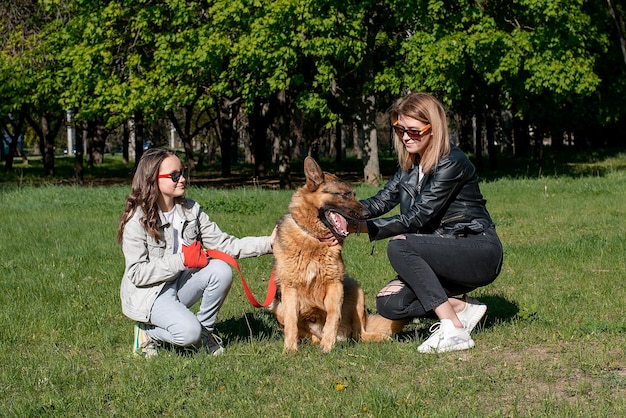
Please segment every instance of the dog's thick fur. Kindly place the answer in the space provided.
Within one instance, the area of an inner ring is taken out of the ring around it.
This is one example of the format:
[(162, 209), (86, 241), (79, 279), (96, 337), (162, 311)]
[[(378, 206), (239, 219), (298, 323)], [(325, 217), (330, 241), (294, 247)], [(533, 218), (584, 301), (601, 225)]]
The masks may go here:
[[(369, 214), (366, 208), (356, 200), (354, 191), (348, 184), (334, 175), (323, 171), (314, 159), (307, 157), (304, 163), (306, 184), (295, 192), (289, 205), (289, 213), (279, 221), (276, 239), (273, 248), (275, 260), (275, 277), (278, 287), (278, 293), (270, 308), (284, 329), (284, 352), (296, 352), (301, 338), (309, 338), (314, 342), (319, 342), (323, 353), (330, 353), (337, 340), (349, 339), (378, 342), (389, 339), (392, 334), (401, 331), (406, 322), (388, 320), (378, 315), (367, 315), (364, 302), (364, 293), (355, 280), (345, 276), (344, 264), (341, 255), (343, 239), (348, 235), (347, 221), (365, 219)], [(339, 244), (332, 246), (322, 240), (331, 233), (339, 240)]]

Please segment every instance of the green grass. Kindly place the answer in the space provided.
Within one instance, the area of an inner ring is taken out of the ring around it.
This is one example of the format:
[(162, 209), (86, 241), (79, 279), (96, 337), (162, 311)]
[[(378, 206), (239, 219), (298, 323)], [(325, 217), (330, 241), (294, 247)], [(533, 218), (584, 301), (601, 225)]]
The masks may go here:
[[(626, 321), (625, 317), (626, 171), (609, 169), (595, 175), (490, 180), (481, 185), (505, 248), (505, 262), (501, 276), (492, 284), (473, 293), (489, 305), (488, 318), (475, 334), (476, 347), (470, 351), (420, 356), (415, 349), (428, 332), (429, 320), (410, 327), (393, 341), (380, 344), (339, 343), (329, 355), (322, 355), (318, 346), (303, 345), (297, 355), (282, 355), (282, 335), (272, 315), (249, 306), (240, 283), (235, 283), (219, 317), (218, 329), (227, 343), (225, 356), (215, 358), (200, 354), (185, 356), (167, 350), (149, 361), (131, 356), (132, 322), (121, 314), (118, 292), (124, 261), (114, 237), (128, 186), (95, 187), (7, 185), (0, 190), (0, 283), (4, 290), (0, 295), (0, 416), (229, 416), (325, 417), (504, 416), (626, 416)], [(239, 236), (268, 234), (279, 217), (284, 214), (292, 192), (255, 189), (222, 190), (192, 187), (187, 195), (199, 201), (224, 230)], [(386, 241), (372, 246), (365, 236), (349, 236), (343, 251), (348, 272), (360, 282), (366, 293), (368, 308), (373, 309), (375, 292), (394, 275), (386, 259)], [(240, 261), (247, 280), (258, 300), (264, 297), (273, 259), (268, 256)], [(369, 186), (356, 186), (357, 196), (364, 199), (376, 191)]]

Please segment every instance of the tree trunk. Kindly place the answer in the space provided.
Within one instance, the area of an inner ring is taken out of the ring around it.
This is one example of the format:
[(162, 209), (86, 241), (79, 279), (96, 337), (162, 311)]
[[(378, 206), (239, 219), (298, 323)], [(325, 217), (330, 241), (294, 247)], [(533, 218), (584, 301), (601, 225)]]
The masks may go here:
[[(8, 144), (8, 154), (4, 157), (6, 158), (5, 165), (5, 171), (7, 172), (12, 171), (14, 158), (19, 152), (26, 163), (27, 159), (24, 153), (19, 148), (20, 137), (22, 137), (24, 128), (25, 120), (24, 112), (21, 109), (16, 119), (10, 116), (9, 117), (9, 123), (12, 127), (6, 126), (3, 128), (9, 137), (10, 141)], [(4, 146), (4, 143), (0, 141), (0, 145)]]
[(543, 142), (544, 132), (539, 128), (534, 129), (534, 160), (541, 165), (543, 161)]
[(90, 170), (94, 168), (93, 147), (93, 141), (95, 134), (96, 127), (94, 121), (88, 121), (87, 124), (86, 134), (84, 135), (84, 139), (83, 143), (85, 148), (84, 149), (84, 154), (86, 157), (87, 162), (87, 166)]
[(343, 138), (344, 138), (343, 133), (343, 129), (344, 125), (342, 123), (338, 123), (335, 127), (335, 150), (336, 148), (335, 162), (339, 164), (342, 160), (345, 154), (344, 152), (345, 148)]
[(476, 167), (480, 172), (483, 168), (483, 144), (482, 140), (483, 134), (483, 113), (480, 111), (483, 109), (477, 109), (479, 110), (476, 115), (474, 121), (474, 141), (475, 163)]
[(361, 129), (360, 124), (356, 122), (351, 122), (351, 133), (353, 141), (353, 152), (358, 160), (363, 160), (363, 142), (360, 135)]
[(55, 174), (55, 169), (54, 165), (55, 161), (55, 145), (54, 140), (65, 118), (64, 112), (58, 112), (56, 115), (48, 111), (44, 111), (39, 118), (39, 122), (35, 122), (27, 113), (25, 116), (26, 120), (33, 129), (39, 138), (40, 148), (43, 159), (44, 172), (46, 176), (53, 177)]
[(475, 149), (474, 130), (474, 121), (473, 116), (474, 112), (471, 99), (466, 99), (464, 94), (457, 108), (458, 110), (456, 118), (459, 122), (458, 143), (459, 148), (465, 152), (470, 152)]
[[(221, 175), (226, 177), (231, 175), (231, 164), (233, 160), (233, 154), (236, 156), (236, 131), (234, 123), (239, 110), (237, 100), (233, 100), (223, 97), (217, 110), (217, 117), (214, 121), (214, 128), (219, 142), (221, 158)], [(233, 153), (233, 148), (235, 148), (235, 152)]]
[(96, 123), (94, 131), (94, 135), (91, 142), (91, 149), (90, 158), (95, 165), (104, 163), (104, 156), (106, 140), (109, 133), (108, 129), (104, 126)]
[(551, 141), (551, 147), (554, 151), (558, 153), (559, 152), (563, 149), (564, 143), (564, 132), (560, 129), (557, 127), (553, 126), (551, 129), (551, 135), (550, 133)]
[(167, 112), (168, 118), (178, 134), (184, 149), (186, 164), (192, 171), (195, 167), (193, 143), (193, 139), (195, 135), (192, 131), (191, 123), (194, 106), (192, 105), (182, 106), (184, 122), (182, 127), (175, 113), (171, 110)]
[[(615, 23), (620, 43), (621, 50), (625, 65), (626, 63), (626, 25), (623, 14), (620, 14), (620, 9), (617, 9), (613, 3), (613, 0), (607, 0), (608, 8), (611, 15)], [(621, 10), (622, 13), (626, 12), (626, 10), (622, 9)]]
[(276, 152), (279, 174), (279, 185), (280, 189), (291, 189), (290, 154), (289, 138), (290, 134), (289, 129), (291, 124), (289, 114), (290, 102), (286, 92), (283, 90), (276, 96), (275, 105), (276, 108), (275, 117), (272, 124), (272, 132), (277, 144), (276, 148)]
[(528, 157), (530, 152), (530, 138), (528, 130), (528, 125), (522, 120), (518, 116), (513, 116), (513, 133), (514, 155), (517, 158), (521, 158)]
[(369, 184), (376, 185), (380, 182), (381, 178), (378, 149), (375, 101), (375, 97), (371, 96), (363, 99), (363, 110), (362, 114), (364, 115), (363, 125), (364, 139), (364, 156), (365, 160), (364, 173), (364, 181)]
[(290, 148), (290, 159), (299, 159), (304, 155), (303, 148), (303, 114), (301, 110), (294, 107), (292, 109), (293, 113), (290, 122), (290, 134), (293, 141)]
[(122, 127), (122, 156), (124, 164), (127, 165), (129, 161), (129, 137), (130, 135), (128, 123), (124, 123)]
[[(87, 125), (85, 121), (81, 125), (82, 127), (81, 132), (81, 136), (80, 140), (76, 140), (76, 144), (75, 145), (76, 149), (74, 165), (74, 171), (75, 183), (78, 185), (83, 185), (84, 181), (84, 144), (86, 143), (88, 134), (87, 129)], [(78, 124), (75, 125), (78, 127)], [(75, 137), (78, 139), (78, 136)]]
[(255, 103), (253, 113), (249, 115), (249, 131), (253, 150), (252, 150), (254, 158), (254, 176), (260, 179), (265, 178), (267, 174), (266, 169), (267, 143), (267, 135), (269, 124), (270, 105), (267, 103), (261, 103), (258, 99)]
[(496, 135), (496, 119), (495, 121), (496, 114), (492, 108), (487, 116), (486, 125), (487, 147), (489, 163), (491, 169), (496, 169), (498, 160), (497, 156)]
[(41, 142), (43, 151), (43, 155), (44, 171), (47, 176), (52, 177), (55, 175), (55, 147), (54, 138), (51, 134), (50, 129), (50, 125), (48, 120), (45, 116), (41, 116)]
[(135, 166), (137, 166), (141, 158), (143, 153), (144, 131), (144, 118), (143, 111), (140, 110), (135, 113), (134, 118), (134, 122), (133, 126), (134, 136), (135, 160)]

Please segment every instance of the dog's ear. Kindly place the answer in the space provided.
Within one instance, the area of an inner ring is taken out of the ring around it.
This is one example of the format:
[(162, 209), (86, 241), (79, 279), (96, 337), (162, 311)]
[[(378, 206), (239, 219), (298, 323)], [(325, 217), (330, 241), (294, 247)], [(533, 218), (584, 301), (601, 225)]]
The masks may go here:
[(307, 156), (304, 161), (304, 171), (306, 179), (306, 186), (309, 190), (314, 191), (324, 182), (324, 175), (322, 170), (318, 163), (311, 157)]

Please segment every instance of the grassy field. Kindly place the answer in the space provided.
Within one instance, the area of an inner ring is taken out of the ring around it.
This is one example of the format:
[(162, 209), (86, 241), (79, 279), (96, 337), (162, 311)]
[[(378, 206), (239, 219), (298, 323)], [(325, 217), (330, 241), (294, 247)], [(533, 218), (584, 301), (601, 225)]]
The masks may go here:
[[(184, 356), (168, 350), (153, 359), (134, 358), (131, 353), (132, 322), (121, 314), (118, 292), (124, 261), (114, 236), (128, 186), (96, 187), (5, 185), (0, 191), (0, 304), (0, 416), (216, 416), (239, 417), (266, 416), (286, 417), (545, 416), (626, 417), (626, 266), (626, 172), (609, 164), (573, 175), (545, 177), (488, 179), (481, 186), (506, 251), (502, 275), (491, 285), (473, 293), (489, 307), (487, 320), (475, 333), (476, 347), (470, 351), (421, 356), (416, 350), (432, 322), (413, 324), (393, 341), (380, 344), (340, 343), (329, 355), (322, 355), (318, 346), (303, 345), (297, 355), (282, 355), (282, 335), (270, 313), (249, 306), (240, 283), (236, 282), (220, 314), (218, 329), (227, 344), (225, 356), (211, 358), (201, 353)], [(253, 188), (224, 190), (191, 187), (186, 194), (199, 201), (221, 228), (237, 236), (268, 234), (285, 211), (292, 192)], [(363, 285), (369, 309), (374, 308), (374, 294), (394, 275), (386, 260), (386, 242), (377, 242), (373, 249), (365, 236), (350, 236), (343, 250), (348, 272)], [(240, 265), (257, 299), (264, 298), (272, 261), (271, 256), (242, 260)], [(366, 198), (376, 191), (369, 186), (356, 186), (358, 198)]]

